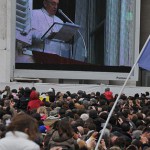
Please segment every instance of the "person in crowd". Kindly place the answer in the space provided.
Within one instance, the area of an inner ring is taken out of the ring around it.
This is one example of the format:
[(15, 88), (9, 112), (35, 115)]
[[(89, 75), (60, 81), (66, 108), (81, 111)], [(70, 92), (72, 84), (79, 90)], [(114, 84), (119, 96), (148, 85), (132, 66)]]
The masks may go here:
[(48, 113), (46, 107), (45, 106), (41, 106), (37, 109), (37, 113), (39, 113), (41, 117), (41, 121), (42, 119), (43, 121), (48, 117)]
[(39, 98), (41, 101), (46, 102), (54, 102), (56, 97), (55, 94), (55, 89), (51, 88), (49, 88), (47, 92), (42, 93)]
[(6, 134), (4, 138), (0, 139), (0, 150), (34, 150), (40, 150), (40, 147), (34, 141), (37, 137), (38, 130), (37, 123), (32, 117), (24, 113), (19, 113), (21, 114), (17, 114), (12, 120), (9, 126), (8, 126)]
[(104, 94), (105, 97), (108, 101), (113, 100), (113, 94), (111, 90), (110, 92), (110, 88), (106, 88)]
[(26, 87), (24, 91), (23, 96), (22, 94), (19, 100), (19, 108), (25, 111), (27, 110), (27, 106), (30, 99), (31, 89), (28, 87)]
[(141, 134), (140, 139), (141, 137), (140, 141), (142, 142), (142, 149), (145, 149), (150, 148), (150, 127), (149, 126), (147, 127), (143, 130), (142, 136)]
[(53, 129), (49, 132), (45, 138), (44, 144), (45, 146), (45, 150), (49, 150), (50, 148), (57, 147), (62, 147), (63, 149), (67, 149), (74, 150), (78, 149), (78, 147), (76, 139), (74, 137), (74, 132), (67, 118), (64, 118), (56, 122), (55, 123)]
[(35, 91), (32, 91), (30, 95), (30, 101), (29, 101), (27, 106), (27, 110), (30, 111), (34, 109), (38, 109), (39, 107), (43, 105), (43, 103), (40, 99), (39, 101), (39, 93)]
[(1, 98), (5, 98), (5, 99), (9, 97), (10, 94), (11, 96), (11, 91), (10, 86), (5, 86), (4, 90), (1, 91)]

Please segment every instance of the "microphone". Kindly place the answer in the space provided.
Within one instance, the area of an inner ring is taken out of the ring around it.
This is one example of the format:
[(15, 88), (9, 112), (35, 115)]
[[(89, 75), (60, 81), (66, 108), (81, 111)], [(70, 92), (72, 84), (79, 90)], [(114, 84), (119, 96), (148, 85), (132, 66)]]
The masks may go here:
[(65, 15), (61, 9), (58, 9), (58, 12), (63, 16), (70, 22), (73, 24), (74, 24), (69, 18), (67, 15)]
[[(64, 12), (60, 9), (58, 9), (58, 12), (67, 19), (70, 23), (75, 24), (65, 13), (62, 13)], [(83, 36), (79, 30), (78, 31), (78, 32), (82, 39), (84, 45), (85, 51), (85, 58), (87, 58), (87, 50), (84, 38), (83, 37)]]

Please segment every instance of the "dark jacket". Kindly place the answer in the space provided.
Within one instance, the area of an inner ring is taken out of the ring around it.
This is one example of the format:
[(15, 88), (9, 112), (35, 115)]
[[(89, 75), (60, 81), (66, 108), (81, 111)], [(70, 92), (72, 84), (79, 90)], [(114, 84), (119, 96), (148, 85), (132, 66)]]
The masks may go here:
[(59, 146), (65, 149), (71, 150), (75, 150), (78, 149), (77, 143), (75, 139), (72, 137), (68, 137), (67, 134), (64, 133), (61, 135), (60, 136), (57, 130), (53, 131), (52, 130), (49, 137), (49, 141), (47, 149), (50, 150), (48, 149), (52, 148), (56, 146)]

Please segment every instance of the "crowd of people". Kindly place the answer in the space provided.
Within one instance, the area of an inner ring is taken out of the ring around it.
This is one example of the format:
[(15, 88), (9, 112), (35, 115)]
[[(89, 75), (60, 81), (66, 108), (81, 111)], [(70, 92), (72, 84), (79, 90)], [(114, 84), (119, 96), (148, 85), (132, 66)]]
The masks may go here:
[(98, 146), (98, 150), (150, 150), (150, 98), (149, 91), (138, 95), (138, 93), (132, 96), (121, 95), (117, 104), (112, 114), (102, 137), (102, 138), (98, 144), (98, 141), (110, 111), (114, 103), (118, 96), (116, 93), (114, 96), (109, 87), (102, 93), (98, 92), (87, 93), (79, 89), (77, 93), (71, 93), (69, 90), (64, 93), (60, 92), (56, 92), (52, 87), (45, 92), (41, 93), (34, 87), (31, 88), (27, 87), (20, 87), (17, 89), (12, 89), (7, 85), (5, 89), (0, 91), (0, 150), (66, 150), (94, 150)]

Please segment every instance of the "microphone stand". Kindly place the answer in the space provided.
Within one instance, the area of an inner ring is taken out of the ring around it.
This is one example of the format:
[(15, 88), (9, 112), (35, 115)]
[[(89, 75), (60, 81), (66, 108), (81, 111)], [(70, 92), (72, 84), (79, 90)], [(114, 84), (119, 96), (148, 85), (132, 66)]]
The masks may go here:
[[(78, 32), (83, 42), (85, 50), (85, 59), (84, 57), (85, 61), (87, 57), (87, 50), (84, 38), (83, 37), (83, 36), (79, 30), (78, 31)], [(64, 16), (70, 23), (75, 24), (67, 15), (65, 15), (61, 9), (58, 9), (58, 12)]]

